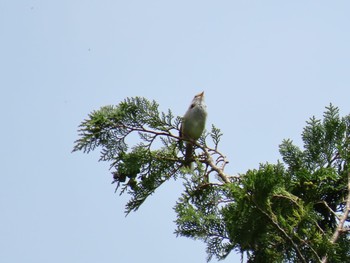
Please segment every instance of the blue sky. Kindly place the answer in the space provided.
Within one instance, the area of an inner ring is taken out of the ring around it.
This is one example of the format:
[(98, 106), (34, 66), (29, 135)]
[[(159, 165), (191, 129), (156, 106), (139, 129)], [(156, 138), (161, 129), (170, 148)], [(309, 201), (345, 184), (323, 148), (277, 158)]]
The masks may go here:
[[(0, 185), (0, 254), (3, 262), (24, 262), (31, 263), (52, 262), (126, 262), (130, 263), (147, 262), (206, 262), (205, 246), (199, 241), (178, 238), (173, 234), (175, 215), (172, 209), (182, 190), (181, 182), (170, 182), (153, 195), (138, 212), (125, 217), (123, 208), (128, 198), (115, 195), (107, 163), (97, 163), (98, 154), (71, 153), (78, 125), (91, 111), (105, 105), (117, 104), (126, 97), (141, 96), (156, 100), (163, 110), (171, 109), (175, 115), (182, 115), (195, 94), (204, 90), (209, 113), (208, 128), (212, 122), (224, 132), (221, 148), (230, 161), (227, 172), (234, 174), (258, 167), (259, 163), (268, 161), (274, 163), (279, 159), (278, 146), (284, 138), (291, 138), (301, 146), (300, 134), (307, 119), (313, 115), (321, 117), (325, 107), (331, 103), (339, 107), (343, 116), (350, 113), (350, 33), (350, 3), (346, 1), (119, 1), (112, 0), (79, 1), (1, 0), (0, 5), (0, 73), (2, 127), (0, 133), (2, 139)], [(240, 257), (232, 253), (226, 262), (239, 262)]]

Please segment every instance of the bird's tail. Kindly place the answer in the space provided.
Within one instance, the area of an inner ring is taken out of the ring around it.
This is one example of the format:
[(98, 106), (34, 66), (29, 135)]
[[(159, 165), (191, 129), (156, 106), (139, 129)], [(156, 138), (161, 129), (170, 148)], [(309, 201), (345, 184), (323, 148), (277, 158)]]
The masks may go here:
[(184, 166), (190, 168), (191, 168), (191, 164), (193, 160), (193, 144), (191, 142), (187, 142), (186, 145), (185, 159)]

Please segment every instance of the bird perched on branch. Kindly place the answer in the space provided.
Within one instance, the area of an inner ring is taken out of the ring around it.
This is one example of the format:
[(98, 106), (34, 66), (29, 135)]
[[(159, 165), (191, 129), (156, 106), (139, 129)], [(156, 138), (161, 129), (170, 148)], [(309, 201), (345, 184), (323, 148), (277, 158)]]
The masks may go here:
[(182, 123), (180, 129), (180, 136), (187, 140), (186, 142), (185, 161), (185, 166), (190, 167), (193, 160), (193, 154), (194, 148), (193, 142), (200, 138), (204, 130), (207, 116), (206, 106), (204, 102), (204, 92), (201, 92), (194, 97), (189, 107), (182, 120)]

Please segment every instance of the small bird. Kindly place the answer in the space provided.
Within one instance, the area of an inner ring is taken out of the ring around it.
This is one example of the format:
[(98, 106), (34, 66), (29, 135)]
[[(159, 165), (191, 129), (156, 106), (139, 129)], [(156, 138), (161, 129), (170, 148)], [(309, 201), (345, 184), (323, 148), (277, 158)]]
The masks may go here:
[(204, 130), (207, 116), (206, 106), (204, 102), (204, 91), (195, 96), (192, 101), (189, 107), (182, 120), (182, 123), (180, 129), (180, 136), (190, 141), (186, 142), (185, 161), (185, 166), (190, 168), (193, 157), (193, 144), (191, 141), (195, 141), (200, 138)]

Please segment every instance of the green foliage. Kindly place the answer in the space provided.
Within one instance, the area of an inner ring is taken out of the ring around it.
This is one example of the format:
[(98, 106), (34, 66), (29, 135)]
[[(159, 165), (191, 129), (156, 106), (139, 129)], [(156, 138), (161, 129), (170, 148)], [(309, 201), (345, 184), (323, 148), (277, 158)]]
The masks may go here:
[[(134, 98), (128, 98), (116, 106), (106, 106), (89, 114), (88, 118), (81, 123), (79, 131), (79, 138), (75, 143), (73, 151), (81, 151), (88, 153), (100, 147), (100, 161), (105, 161), (110, 162), (114, 181), (113, 182), (117, 184), (116, 191), (120, 189), (120, 194), (127, 193), (131, 196), (129, 201), (126, 206), (126, 213), (137, 210), (142, 204), (158, 187), (171, 178), (175, 179), (181, 174), (186, 173), (186, 168), (182, 168), (183, 160), (183, 149), (179, 149), (179, 144), (182, 140), (178, 136), (181, 117), (174, 117), (170, 110), (166, 113), (158, 111), (159, 105), (153, 101), (149, 101), (144, 98), (136, 97)], [(214, 145), (218, 144), (220, 136), (220, 130), (213, 126), (213, 132), (209, 135), (215, 139)], [(129, 147), (127, 140), (137, 140), (131, 136), (138, 135), (139, 143), (135, 143), (133, 147)], [(202, 136), (201, 140), (202, 144), (206, 144), (207, 133)]]
[[(214, 126), (195, 143), (197, 150), (195, 169), (183, 168), (184, 159), (181, 144), (183, 138), (178, 137), (181, 118), (173, 116), (170, 110), (166, 114), (158, 111), (158, 104), (137, 97), (128, 99), (116, 106), (107, 106), (90, 114), (88, 119), (81, 124), (79, 137), (73, 151), (89, 152), (101, 147), (101, 160), (110, 162), (114, 181), (121, 193), (130, 194), (130, 199), (126, 206), (126, 213), (137, 210), (142, 204), (158, 187), (171, 178), (182, 180), (184, 189), (174, 208), (177, 215), (175, 234), (202, 241), (207, 245), (208, 262), (213, 257), (224, 260), (231, 251), (238, 251), (250, 262), (350, 262), (350, 241), (348, 231), (350, 201), (349, 192), (350, 171), (348, 165), (350, 157), (350, 116), (340, 117), (338, 108), (331, 105), (327, 107), (322, 120), (313, 117), (308, 121), (302, 133), (303, 148), (294, 145), (292, 139), (284, 140), (279, 148), (283, 162), (261, 164), (259, 169), (249, 170), (243, 174), (232, 176), (225, 174), (224, 169), (227, 162), (226, 157), (217, 150), (222, 135), (221, 131)], [(129, 142), (135, 132), (139, 137), (138, 142), (129, 148)], [(214, 147), (209, 147), (207, 141), (209, 137)]]
[(232, 247), (229, 241), (223, 221), (220, 212), (221, 194), (223, 190), (220, 185), (211, 185), (205, 180), (203, 180), (201, 171), (196, 174), (192, 174), (192, 178), (184, 177), (184, 184), (185, 190), (175, 206), (175, 210), (178, 216), (176, 223), (178, 227), (175, 233), (180, 236), (203, 240), (207, 244), (208, 260), (210, 260), (214, 254), (219, 258), (223, 258), (231, 251)]

